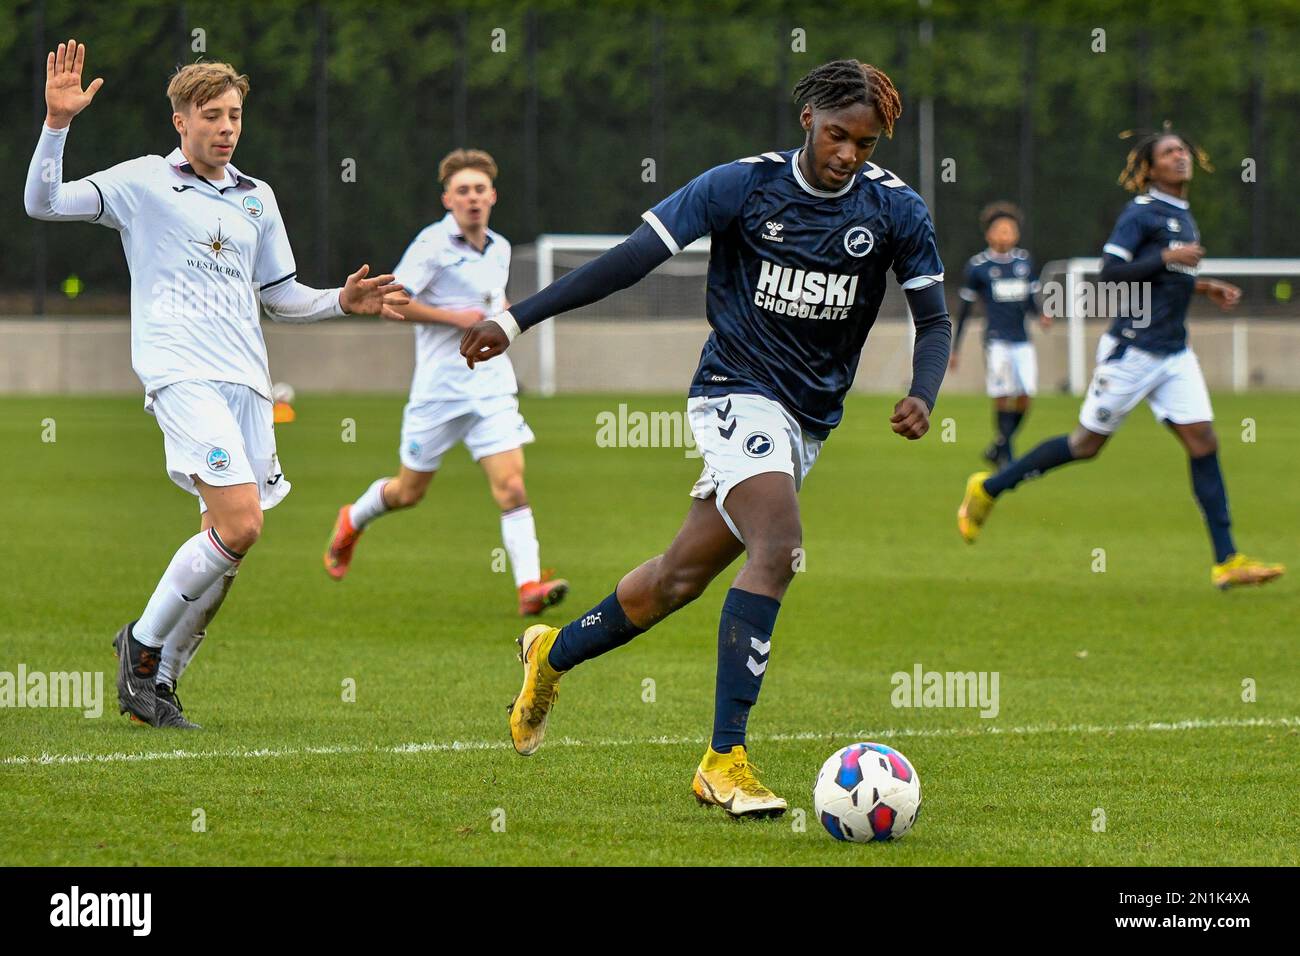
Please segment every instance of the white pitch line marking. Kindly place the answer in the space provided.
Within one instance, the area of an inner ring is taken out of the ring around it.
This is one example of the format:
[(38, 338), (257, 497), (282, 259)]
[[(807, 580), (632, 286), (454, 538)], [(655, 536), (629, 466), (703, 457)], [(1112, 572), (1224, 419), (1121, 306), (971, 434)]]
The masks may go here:
[[(1076, 724), (1060, 725), (1051, 724), (1004, 728), (996, 727), (912, 729), (898, 728), (842, 733), (809, 731), (750, 736), (752, 741), (785, 742), (826, 739), (881, 740), (896, 738), (949, 738), (991, 736), (1023, 736), (1047, 734), (1089, 734), (1177, 732), (1192, 730), (1251, 728), (1300, 728), (1300, 717), (1274, 718), (1196, 718), (1174, 721), (1141, 722), (1111, 725)], [(509, 750), (511, 745), (504, 741), (454, 741), (448, 742), (415, 742), (386, 746), (344, 744), (280, 749), (176, 750), (139, 753), (63, 754), (18, 755), (0, 758), (0, 766), (42, 766), (93, 763), (126, 763), (197, 759), (259, 759), (318, 755), (403, 754), (496, 750)], [(549, 746), (622, 747), (653, 745), (703, 745), (704, 737), (660, 737), (584, 740), (562, 737), (548, 741)]]

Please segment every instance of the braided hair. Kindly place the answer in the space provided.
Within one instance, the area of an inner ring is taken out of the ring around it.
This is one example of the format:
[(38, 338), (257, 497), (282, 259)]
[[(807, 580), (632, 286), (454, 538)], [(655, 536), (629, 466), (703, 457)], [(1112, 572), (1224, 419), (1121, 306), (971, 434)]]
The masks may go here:
[(1150, 181), (1156, 145), (1165, 137), (1174, 136), (1181, 140), (1188, 150), (1195, 158), (1198, 166), (1205, 172), (1214, 172), (1213, 167), (1205, 150), (1191, 141), (1188, 137), (1174, 130), (1170, 121), (1165, 120), (1160, 130), (1126, 130), (1120, 134), (1120, 139), (1138, 138), (1126, 157), (1126, 164), (1118, 179), (1119, 184), (1130, 192), (1139, 193), (1145, 191)]
[(806, 104), (817, 110), (837, 110), (856, 103), (862, 103), (874, 108), (880, 116), (885, 134), (891, 137), (896, 122), (902, 112), (901, 99), (891, 80), (884, 72), (873, 66), (854, 59), (844, 59), (827, 62), (813, 69), (797, 82), (793, 90), (793, 98), (801, 104)]

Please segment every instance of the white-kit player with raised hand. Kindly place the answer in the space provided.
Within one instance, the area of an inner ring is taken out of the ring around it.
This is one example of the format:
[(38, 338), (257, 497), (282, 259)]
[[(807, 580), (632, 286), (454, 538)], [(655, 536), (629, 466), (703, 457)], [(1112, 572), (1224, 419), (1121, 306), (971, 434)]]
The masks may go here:
[(372, 521), (390, 511), (412, 507), (422, 500), (446, 453), (461, 442), (482, 468), (500, 513), (502, 538), (514, 577), (520, 615), (533, 616), (564, 599), (569, 583), (542, 571), (534, 518), (525, 487), (523, 446), (535, 438), (519, 411), (516, 376), (509, 362), (468, 368), (459, 351), (463, 331), (486, 318), (503, 312), (511, 257), (510, 243), (487, 225), (496, 197), (497, 164), (487, 152), (474, 149), (455, 149), (439, 162), (445, 216), (418, 232), (393, 271), (413, 301), (397, 310), (404, 320), (415, 324), (416, 365), (402, 423), (398, 475), (376, 479), (355, 502), (341, 506), (323, 558), (329, 576), (340, 581), (348, 572), (359, 536)]
[(274, 193), (265, 182), (246, 177), (229, 162), (240, 138), (248, 79), (224, 63), (198, 63), (179, 68), (166, 87), (180, 144), (169, 156), (143, 155), (71, 183), (62, 182), (62, 156), (69, 125), (103, 86), (102, 78), (82, 89), (85, 46), (71, 39), (47, 56), (47, 115), (27, 177), (24, 206), (34, 219), (96, 222), (120, 231), (131, 277), (132, 364), (146, 391), (145, 408), (155, 416), (163, 433), (168, 474), (176, 484), (200, 498), (201, 530), (177, 550), (138, 620), (121, 628), (113, 643), (120, 659), (117, 684), (120, 710), (154, 726), (196, 728), (182, 715), (174, 687), (229, 589), (240, 561), (260, 536), (264, 510), (275, 506), (290, 490), (278, 463), (272, 420), (271, 382), (260, 324), (261, 309), (279, 321), (311, 322), (349, 313), (397, 316), (392, 307), (408, 301), (390, 274), (369, 278), (365, 264), (339, 289), (320, 290), (301, 286)]

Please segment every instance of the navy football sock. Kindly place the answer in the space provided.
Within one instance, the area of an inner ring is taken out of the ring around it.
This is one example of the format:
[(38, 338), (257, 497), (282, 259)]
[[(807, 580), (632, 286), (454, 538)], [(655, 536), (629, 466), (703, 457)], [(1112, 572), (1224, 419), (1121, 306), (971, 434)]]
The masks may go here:
[(779, 600), (732, 587), (727, 594), (720, 619), (715, 697), (715, 715), (711, 747), (716, 752), (727, 753), (735, 746), (744, 744), (748, 714), (757, 699), (769, 658), (771, 636), (780, 606)]
[(1225, 485), (1216, 451), (1198, 458), (1190, 458), (1193, 489), (1211, 536), (1217, 562), (1222, 563), (1235, 552), (1231, 531), (1231, 521)]
[(1004, 446), (1008, 458), (1014, 458), (1012, 438), (1024, 416), (1022, 412), (1012, 411), (997, 411), (998, 444)]
[(984, 489), (991, 496), (995, 498), (1003, 492), (1013, 488), (1026, 479), (1035, 477), (1051, 469), (1075, 460), (1069, 446), (1068, 436), (1062, 435), (1044, 441), (1021, 458), (1014, 461), (996, 474), (985, 480)]
[(644, 632), (629, 621), (614, 592), (590, 611), (565, 626), (557, 637), (548, 654), (549, 664), (558, 671), (565, 671), (580, 663), (623, 645)]

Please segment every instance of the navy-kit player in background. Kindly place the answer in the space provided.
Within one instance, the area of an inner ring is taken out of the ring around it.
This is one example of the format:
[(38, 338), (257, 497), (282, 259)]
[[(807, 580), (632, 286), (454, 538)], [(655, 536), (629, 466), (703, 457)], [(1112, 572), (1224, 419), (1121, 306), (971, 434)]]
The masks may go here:
[[(962, 300), (957, 320), (949, 369), (957, 369), (959, 347), (964, 327), (977, 302), (981, 303), (986, 318), (984, 342), (987, 394), (994, 400), (996, 435), (985, 453), (986, 460), (1000, 468), (1014, 459), (1012, 440), (1028, 412), (1032, 397), (1037, 391), (1037, 358), (1026, 328), (1026, 315), (1038, 312), (1038, 274), (1030, 254), (1017, 246), (1022, 218), (1019, 208), (1008, 202), (994, 202), (985, 207), (979, 218), (988, 247), (968, 260), (959, 294)], [(1044, 313), (1041, 319), (1044, 329), (1050, 327), (1051, 319)]]
[(510, 714), (512, 741), (522, 755), (540, 747), (559, 678), (574, 666), (626, 643), (696, 597), (743, 552), (747, 556), (723, 604), (719, 629), (713, 735), (691, 786), (699, 801), (720, 805), (733, 815), (777, 815), (787, 803), (760, 783), (744, 749), (747, 720), (771, 657), (777, 612), (793, 573), (802, 536), (797, 493), (830, 432), (836, 427), (891, 270), (905, 291), (916, 327), (912, 386), (889, 419), (893, 431), (910, 440), (924, 436), (948, 360), (951, 330), (942, 290), (943, 270), (925, 202), (891, 172), (868, 161), (882, 135), (890, 135), (902, 109), (897, 92), (884, 72), (855, 60), (838, 60), (813, 69), (794, 89), (805, 139), (802, 148), (756, 154), (709, 170), (642, 215), (644, 222), (626, 241), (493, 319), (469, 328), (460, 349), (470, 364), (501, 353), (521, 330), (630, 286), (700, 236), (712, 235), (705, 310), (712, 329), (690, 388), (687, 411), (704, 463), (685, 522), (668, 550), (627, 573), (604, 601), (562, 629), (537, 624), (520, 637), (525, 682)]
[(1236, 551), (1207, 387), (1196, 356), (1187, 343), (1186, 313), (1193, 293), (1201, 292), (1226, 310), (1239, 303), (1241, 290), (1225, 281), (1197, 277), (1198, 266), (1205, 253), (1187, 198), (1195, 155), (1208, 170), (1204, 154), (1167, 126), (1163, 131), (1143, 136), (1130, 152), (1119, 182), (1137, 196), (1125, 207), (1104, 247), (1100, 282), (1148, 284), (1149, 294), (1127, 296), (1131, 307), (1120, 311), (1099, 343), (1094, 374), (1074, 432), (1047, 440), (991, 477), (983, 472), (971, 476), (958, 515), (959, 531), (968, 542), (974, 542), (997, 497), (1025, 480), (1070, 462), (1094, 458), (1131, 410), (1146, 398), (1157, 420), (1167, 425), (1188, 451), (1193, 490), (1210, 532), (1215, 558), (1211, 571), (1212, 584), (1221, 588), (1265, 583), (1283, 574), (1284, 567), (1251, 559)]

